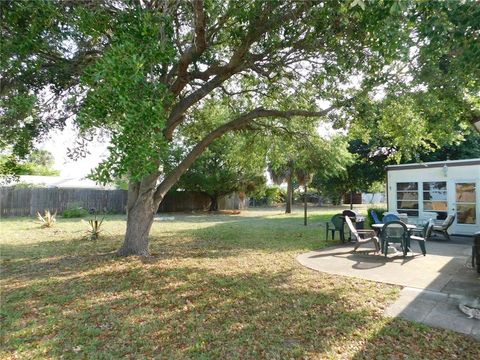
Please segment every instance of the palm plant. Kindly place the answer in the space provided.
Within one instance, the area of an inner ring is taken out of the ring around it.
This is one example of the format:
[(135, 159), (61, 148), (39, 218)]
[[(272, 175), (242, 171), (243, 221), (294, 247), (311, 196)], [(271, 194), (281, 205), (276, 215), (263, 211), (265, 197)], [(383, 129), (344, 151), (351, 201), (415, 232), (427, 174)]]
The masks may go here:
[(47, 208), (42, 216), (37, 210), (37, 218), (41, 224), (41, 227), (45, 228), (49, 228), (53, 227), (56, 221), (56, 217), (57, 213), (56, 211), (53, 215)]
[(94, 218), (87, 221), (82, 220), (86, 225), (87, 223), (86, 237), (90, 240), (97, 240), (102, 232), (103, 232), (102, 226), (104, 219), (104, 217), (100, 220), (97, 219), (97, 215), (96, 214)]

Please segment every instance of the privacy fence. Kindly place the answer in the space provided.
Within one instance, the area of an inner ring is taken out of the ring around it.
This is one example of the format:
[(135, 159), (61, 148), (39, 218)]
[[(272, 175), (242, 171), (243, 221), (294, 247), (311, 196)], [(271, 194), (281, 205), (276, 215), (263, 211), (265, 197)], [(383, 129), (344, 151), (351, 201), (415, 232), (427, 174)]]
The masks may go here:
[[(69, 207), (75, 205), (105, 213), (124, 213), (127, 201), (127, 190), (110, 190), (75, 188), (28, 188), (0, 187), (0, 217), (17, 216), (35, 216), (38, 211), (42, 212), (47, 209), (60, 214)], [(163, 212), (193, 211), (198, 210), (208, 210), (210, 203), (210, 198), (205, 194), (198, 192), (172, 192), (167, 194), (158, 211)], [(244, 207), (244, 200), (240, 200), (238, 194), (234, 193), (219, 200), (219, 209), (236, 209)]]
[(20, 189), (9, 187), (2, 187), (0, 190), (0, 216), (4, 217), (11, 216), (34, 216), (37, 211), (43, 212), (46, 209), (60, 213), (69, 207), (77, 204), (86, 209), (94, 209), (98, 211), (112, 213), (124, 213), (127, 199), (127, 190), (106, 190), (94, 189), (72, 188), (30, 188)]

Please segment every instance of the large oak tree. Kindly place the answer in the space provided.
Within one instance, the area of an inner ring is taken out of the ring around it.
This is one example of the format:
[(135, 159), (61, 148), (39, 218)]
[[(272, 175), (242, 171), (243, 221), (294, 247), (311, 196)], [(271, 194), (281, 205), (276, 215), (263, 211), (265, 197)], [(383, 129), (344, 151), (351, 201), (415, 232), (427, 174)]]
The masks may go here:
[[(8, 150), (13, 160), (25, 157), (32, 147), (33, 141), (46, 135), (51, 129), (64, 127), (70, 118), (82, 134), (79, 143), (72, 148), (72, 156), (83, 153), (85, 143), (94, 136), (107, 136), (110, 142), (109, 156), (97, 169), (94, 175), (101, 183), (125, 176), (129, 179), (127, 228), (124, 242), (117, 254), (148, 255), (148, 236), (156, 210), (167, 192), (214, 140), (228, 132), (247, 128), (268, 118), (272, 127), (298, 117), (317, 117), (333, 121), (341, 117), (344, 107), (356, 107), (357, 99), (368, 96), (379, 87), (404, 91), (432, 82), (432, 89), (441, 93), (447, 88), (460, 99), (478, 89), (478, 27), (479, 11), (477, 2), (433, 2), (362, 1), (334, 0), (330, 1), (264, 0), (187, 0), (10, 1), (2, 1), (1, 107), (0, 147)], [(202, 127), (194, 113), (206, 99), (228, 99), (231, 112), (227, 121)], [(171, 161), (184, 140), (183, 129), (191, 126), (202, 128), (193, 146), (183, 146), (183, 158), (175, 163)]]

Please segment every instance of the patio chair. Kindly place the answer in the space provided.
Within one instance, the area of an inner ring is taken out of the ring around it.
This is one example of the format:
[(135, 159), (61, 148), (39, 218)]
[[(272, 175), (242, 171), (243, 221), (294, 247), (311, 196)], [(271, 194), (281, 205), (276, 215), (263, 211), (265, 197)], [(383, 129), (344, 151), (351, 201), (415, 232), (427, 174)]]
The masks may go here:
[(393, 214), (388, 214), (384, 216), (382, 220), (384, 224), (385, 224), (392, 221), (400, 221), (400, 219), (397, 215)]
[(480, 231), (474, 234), (474, 236), (472, 248), (472, 267), (476, 268), (478, 273), (480, 273)]
[(350, 231), (352, 236), (356, 239), (356, 243), (353, 252), (357, 250), (360, 245), (372, 242), (374, 243), (376, 253), (380, 251), (380, 247), (378, 238), (376, 236), (375, 231), (371, 230), (357, 230), (354, 226), (350, 218), (346, 215), (345, 220)]
[(417, 225), (425, 225), (425, 223), (428, 223), (431, 219), (435, 224), (438, 214), (435, 212), (420, 212), (418, 216), (417, 223)]
[(403, 222), (399, 221), (394, 221), (386, 222), (382, 229), (380, 233), (381, 249), (386, 257), (388, 253), (388, 248), (389, 244), (397, 243), (401, 244), (404, 256), (406, 256), (408, 249), (408, 244), (409, 236), (408, 231), (406, 226)]
[(408, 223), (408, 214), (404, 213), (399, 213), (398, 216), (400, 221), (405, 222), (403, 223)]
[(433, 225), (433, 234), (435, 234), (439, 233), (445, 237), (446, 239), (450, 241), (451, 239), (447, 231), (448, 231), (449, 228), (453, 223), (455, 219), (455, 215), (448, 215), (446, 219), (445, 219), (443, 223), (436, 225), (438, 224)]
[(328, 236), (329, 232), (330, 231), (332, 235), (332, 239), (333, 241), (335, 237), (335, 233), (338, 231), (340, 236), (340, 240), (345, 243), (344, 230), (344, 218), (342, 214), (336, 214), (331, 218), (330, 222), (326, 222), (326, 240), (328, 240)]
[[(355, 229), (357, 227), (356, 222), (357, 224), (357, 218), (358, 214), (355, 212), (351, 210), (344, 210), (342, 213), (342, 214), (345, 218), (348, 217), (351, 219), (354, 224)], [(352, 236), (351, 232), (350, 232), (348, 240), (350, 241), (352, 240)]]
[(433, 221), (428, 221), (424, 226), (420, 233), (421, 234), (415, 235), (410, 234), (410, 240), (413, 240), (418, 242), (421, 249), (423, 255), (425, 256), (426, 254), (426, 242), (430, 237), (431, 236), (434, 224)]
[(375, 224), (381, 224), (382, 222), (378, 217), (377, 213), (373, 210), (371, 210), (370, 213), (373, 219)]

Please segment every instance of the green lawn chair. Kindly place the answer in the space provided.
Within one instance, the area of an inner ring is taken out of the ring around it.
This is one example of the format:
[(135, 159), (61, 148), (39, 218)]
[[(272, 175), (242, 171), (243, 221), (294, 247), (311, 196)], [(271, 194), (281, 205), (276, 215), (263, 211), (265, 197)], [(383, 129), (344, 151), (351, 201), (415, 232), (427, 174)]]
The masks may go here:
[(417, 231), (416, 233), (410, 235), (410, 240), (413, 240), (418, 242), (421, 249), (423, 255), (425, 256), (426, 254), (426, 242), (430, 237), (432, 233), (433, 229), (434, 223), (433, 221), (428, 221), (420, 232)]
[(406, 226), (403, 222), (399, 221), (390, 221), (383, 226), (380, 233), (381, 249), (386, 257), (388, 253), (388, 248), (389, 244), (400, 243), (405, 257), (409, 249), (409, 234)]
[(344, 222), (345, 224), (344, 217), (340, 214), (336, 214), (331, 218), (330, 222), (326, 222), (326, 240), (328, 240), (329, 231), (330, 231), (332, 235), (332, 239), (333, 241), (335, 237), (335, 233), (338, 231), (340, 236), (340, 240), (345, 243), (344, 228)]

